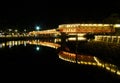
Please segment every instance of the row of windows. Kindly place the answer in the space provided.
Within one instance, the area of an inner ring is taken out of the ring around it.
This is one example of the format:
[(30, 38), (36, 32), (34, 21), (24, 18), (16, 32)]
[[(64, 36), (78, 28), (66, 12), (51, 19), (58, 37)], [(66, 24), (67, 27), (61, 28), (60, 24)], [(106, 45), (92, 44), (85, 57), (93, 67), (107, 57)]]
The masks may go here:
[(67, 27), (65, 28), (70, 27), (82, 27), (80, 26), (84, 27), (83, 26), (89, 27), (89, 26), (93, 27), (91, 26), (98, 27), (104, 27), (109, 26), (109, 27), (114, 25), (110, 24), (61, 24), (63, 25), (59, 25), (59, 28)]
[(69, 28), (67, 29), (63, 29), (59, 31), (68, 32), (114, 32), (114, 30), (108, 29), (110, 28), (106, 29), (94, 28), (88, 28), (90, 29), (84, 28), (79, 28), (73, 29)]
[(115, 43), (120, 43), (120, 36), (96, 36), (95, 39), (96, 41), (100, 41), (111, 42), (115, 42), (113, 43), (117, 42)]

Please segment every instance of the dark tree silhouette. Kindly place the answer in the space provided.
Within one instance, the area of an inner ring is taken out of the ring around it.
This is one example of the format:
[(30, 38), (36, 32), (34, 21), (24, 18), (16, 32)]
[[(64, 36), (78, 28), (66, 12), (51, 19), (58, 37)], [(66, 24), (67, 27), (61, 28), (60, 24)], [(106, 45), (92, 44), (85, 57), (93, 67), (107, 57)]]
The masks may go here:
[(118, 13), (114, 13), (112, 14), (103, 20), (103, 23), (107, 23), (112, 24), (120, 23), (120, 15)]

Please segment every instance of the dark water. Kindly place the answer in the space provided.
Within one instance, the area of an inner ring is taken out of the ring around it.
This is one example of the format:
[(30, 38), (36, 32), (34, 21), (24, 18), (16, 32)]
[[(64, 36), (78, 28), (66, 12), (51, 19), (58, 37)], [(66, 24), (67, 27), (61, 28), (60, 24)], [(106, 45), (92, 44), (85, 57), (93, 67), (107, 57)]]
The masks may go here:
[[(70, 81), (83, 83), (86, 82), (93, 82), (98, 83), (98, 82), (102, 83), (111, 82), (115, 83), (118, 82), (118, 83), (120, 82), (118, 77), (103, 69), (98, 68), (98, 67), (87, 65), (83, 65), (72, 63), (59, 59), (56, 49), (40, 45), (20, 44), (22, 45), (9, 46), (5, 46), (0, 48), (0, 64), (4, 65), (5, 67), (6, 65), (8, 66), (5, 73), (7, 72), (8, 74), (6, 75), (10, 78), (12, 73), (16, 78), (16, 75), (22, 75), (26, 80), (28, 76), (28, 80), (33, 79), (34, 77), (37, 79), (41, 79), (38, 81), (42, 81), (47, 82), (47, 81), (52, 82), (59, 82)], [(16, 73), (18, 74), (13, 74), (12, 72)], [(46, 80), (43, 80), (44, 79)], [(48, 80), (49, 79), (51, 80)]]
[(26, 47), (22, 45), (17, 46), (11, 47), (12, 48), (7, 47), (0, 49), (0, 63), (7, 64), (56, 64), (57, 58), (53, 58), (58, 56), (57, 55), (55, 52), (55, 49), (53, 49), (41, 46), (33, 45), (27, 45)]

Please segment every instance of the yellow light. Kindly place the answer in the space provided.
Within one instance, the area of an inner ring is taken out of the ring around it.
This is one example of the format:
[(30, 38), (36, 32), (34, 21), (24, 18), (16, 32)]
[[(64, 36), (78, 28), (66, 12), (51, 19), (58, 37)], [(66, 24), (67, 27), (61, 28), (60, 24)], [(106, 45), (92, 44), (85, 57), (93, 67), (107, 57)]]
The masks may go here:
[(111, 72), (115, 72), (115, 69), (111, 69)]
[(113, 26), (117, 28), (118, 27), (120, 27), (120, 24), (116, 24)]
[(106, 67), (107, 70), (110, 70), (110, 67)]
[(5, 43), (2, 43), (3, 48), (5, 45)]
[(104, 24), (104, 26), (111, 26), (108, 24)]
[(85, 24), (85, 26), (88, 26), (88, 24)]
[(89, 24), (89, 26), (92, 26), (92, 24)]
[(65, 26), (68, 27), (70, 27), (70, 25)]
[(120, 75), (120, 71), (117, 71), (117, 75)]
[(103, 26), (103, 24), (98, 24), (98, 26)]
[(78, 37), (78, 40), (86, 40), (86, 38), (82, 37)]
[(96, 65), (96, 63), (93, 63), (93, 65)]
[(81, 24), (81, 26), (84, 26), (86, 24)]
[(82, 34), (76, 34), (79, 36), (84, 36), (86, 34), (84, 33)]
[(93, 24), (93, 26), (97, 26), (97, 24)]

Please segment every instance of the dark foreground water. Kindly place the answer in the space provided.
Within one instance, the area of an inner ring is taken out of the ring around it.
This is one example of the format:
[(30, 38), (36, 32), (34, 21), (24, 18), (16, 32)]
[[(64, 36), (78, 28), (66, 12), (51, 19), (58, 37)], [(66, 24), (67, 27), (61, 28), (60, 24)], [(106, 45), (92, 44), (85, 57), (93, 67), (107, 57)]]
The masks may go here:
[(41, 46), (33, 45), (27, 45), (26, 47), (22, 45), (17, 46), (11, 47), (12, 48), (7, 47), (0, 49), (0, 63), (7, 64), (57, 64), (57, 54), (55, 53), (55, 49)]
[[(115, 83), (119, 83), (119, 77), (103, 69), (99, 68), (95, 66), (86, 65), (82, 65), (69, 62), (62, 60), (59, 58), (56, 49), (40, 45), (32, 45), (24, 43), (24, 44), (17, 45), (17, 44), (13, 46), (11, 45), (7, 45), (1, 44), (0, 53), (0, 64), (5, 65), (3, 66), (9, 65), (4, 73), (8, 72), (7, 73), (5, 76), (5, 77), (7, 76), (8, 78), (12, 76), (12, 73), (16, 78), (16, 76), (21, 75), (21, 78), (18, 78), (20, 81), (21, 79), (22, 78), (30, 80), (34, 78), (39, 79), (40, 83), (42, 81), (43, 83), (46, 82), (66, 82), (66, 81), (70, 82), (70, 81), (82, 83), (88, 82), (92, 82), (99, 83), (97, 82), (103, 83), (110, 82)], [(14, 73), (12, 72), (17, 73), (15, 74), (13, 74)], [(17, 68), (16, 66), (17, 64)], [(13, 65), (14, 64), (16, 65)]]

